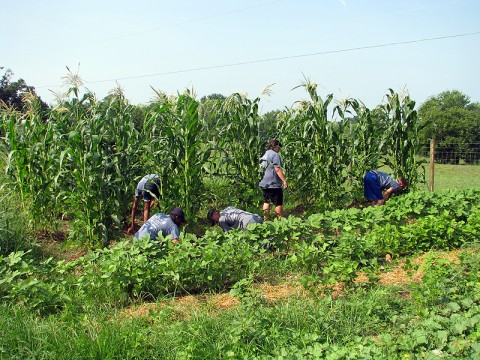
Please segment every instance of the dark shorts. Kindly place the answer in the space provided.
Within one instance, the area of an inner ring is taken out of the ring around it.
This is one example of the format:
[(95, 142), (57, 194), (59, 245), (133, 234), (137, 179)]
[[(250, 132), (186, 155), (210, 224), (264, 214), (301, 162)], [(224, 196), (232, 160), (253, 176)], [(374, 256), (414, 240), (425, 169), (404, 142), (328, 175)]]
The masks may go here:
[(144, 189), (142, 192), (144, 202), (149, 202), (151, 201), (159, 198), (159, 185), (154, 181), (149, 181), (144, 185)]
[(369, 200), (383, 200), (383, 196), (381, 187), (380, 183), (378, 179), (378, 175), (371, 171), (369, 171), (364, 177), (364, 197)]
[(264, 201), (264, 203), (272, 203), (276, 206), (280, 206), (283, 205), (283, 189), (281, 188), (270, 188), (266, 189), (262, 189)]

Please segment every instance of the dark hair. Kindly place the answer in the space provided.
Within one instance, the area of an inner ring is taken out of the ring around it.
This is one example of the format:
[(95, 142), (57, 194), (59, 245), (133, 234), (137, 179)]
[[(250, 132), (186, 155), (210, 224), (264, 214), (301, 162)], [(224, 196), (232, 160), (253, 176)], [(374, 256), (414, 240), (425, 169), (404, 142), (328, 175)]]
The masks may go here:
[(172, 209), (172, 210), (170, 213), (171, 218), (175, 221), (176, 220), (181, 223), (185, 223), (186, 222), (185, 217), (185, 215), (182, 209), (177, 207), (177, 208)]
[(218, 211), (214, 208), (213, 208), (211, 209), (210, 209), (207, 215), (207, 220), (213, 225), (215, 225), (215, 222), (213, 220), (213, 215)]
[(408, 185), (408, 183), (406, 179), (402, 177), (401, 177), (397, 180), (401, 180), (399, 181), (403, 182), (404, 186), (405, 189)]
[(282, 146), (280, 142), (278, 141), (280, 140), (274, 139), (270, 141), (269, 142), (267, 148), (270, 149), (272, 149), (276, 147), (280, 147)]

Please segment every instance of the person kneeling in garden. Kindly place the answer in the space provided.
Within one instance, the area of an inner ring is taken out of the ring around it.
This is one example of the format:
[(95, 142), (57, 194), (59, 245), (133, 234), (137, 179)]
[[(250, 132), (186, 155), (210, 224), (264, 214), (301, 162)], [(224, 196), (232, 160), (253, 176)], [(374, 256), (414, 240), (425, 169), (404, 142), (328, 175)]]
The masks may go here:
[(155, 240), (158, 236), (160, 232), (164, 238), (171, 237), (172, 242), (178, 243), (180, 235), (179, 227), (186, 222), (184, 213), (181, 208), (174, 208), (168, 215), (159, 213), (152, 216), (138, 231), (134, 236), (136, 239), (140, 239), (145, 236), (149, 235), (151, 240)]
[(245, 211), (231, 206), (232, 207), (228, 207), (221, 211), (215, 209), (211, 209), (207, 214), (207, 218), (212, 225), (218, 224), (222, 228), (224, 232), (234, 229), (246, 230), (248, 225), (257, 223), (262, 225), (263, 221), (261, 216), (251, 213)]
[(407, 182), (403, 177), (399, 178), (396, 180), (389, 175), (384, 172), (377, 170), (370, 170), (364, 177), (364, 195), (367, 199), (372, 201), (372, 206), (383, 205), (390, 196), (395, 192), (399, 192), (406, 188)]

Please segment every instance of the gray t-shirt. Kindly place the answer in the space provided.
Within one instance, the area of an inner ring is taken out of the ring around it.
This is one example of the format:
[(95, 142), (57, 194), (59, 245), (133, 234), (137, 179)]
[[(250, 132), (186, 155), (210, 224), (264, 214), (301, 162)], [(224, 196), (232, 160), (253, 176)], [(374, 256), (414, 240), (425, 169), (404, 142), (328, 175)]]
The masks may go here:
[(259, 184), (260, 188), (266, 189), (267, 188), (282, 188), (283, 182), (277, 174), (275, 167), (283, 168), (283, 164), (280, 155), (275, 151), (269, 148), (260, 160), (260, 167), (265, 169), (264, 175), (262, 179)]
[(400, 186), (398, 182), (389, 175), (384, 172), (377, 170), (373, 171), (377, 174), (380, 185), (382, 190), (388, 189), (392, 187), (393, 188), (395, 192), (399, 190)]
[(226, 232), (232, 229), (238, 229), (245, 230), (248, 225), (254, 223), (263, 223), (263, 219), (259, 215), (247, 212), (234, 207), (228, 207), (221, 211), (220, 210), (219, 226)]
[(158, 176), (157, 174), (149, 174), (147, 175), (146, 175), (139, 181), (135, 190), (135, 197), (140, 197), (142, 194), (143, 189), (144, 191), (144, 187), (147, 182), (148, 181), (159, 177)]
[(164, 214), (155, 214), (145, 223), (143, 225), (134, 236), (135, 238), (139, 239), (149, 234), (151, 240), (155, 240), (160, 232), (165, 238), (170, 235), (172, 239), (179, 238), (180, 234), (178, 226), (174, 223), (170, 215)]

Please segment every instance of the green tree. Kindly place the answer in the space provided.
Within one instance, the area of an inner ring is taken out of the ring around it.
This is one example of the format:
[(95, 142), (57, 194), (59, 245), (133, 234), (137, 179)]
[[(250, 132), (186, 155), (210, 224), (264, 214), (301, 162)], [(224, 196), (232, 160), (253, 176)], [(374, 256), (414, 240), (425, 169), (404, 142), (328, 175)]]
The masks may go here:
[(214, 93), (207, 96), (203, 96), (200, 100), (199, 115), (202, 120), (206, 126), (206, 130), (212, 134), (212, 138), (216, 138), (217, 134), (217, 125), (221, 118), (221, 108), (227, 98), (223, 95)]
[(480, 127), (480, 103), (471, 103), (469, 96), (457, 90), (450, 90), (431, 97), (421, 105), (418, 112), (421, 122), (425, 124), (425, 128), (420, 134), (420, 138), (422, 142), (427, 143), (430, 138), (435, 138), (438, 147), (442, 147), (447, 152), (452, 152), (457, 153), (467, 151), (472, 144), (480, 142), (480, 133), (478, 130)]
[[(18, 111), (22, 111), (26, 110), (26, 106), (22, 100), (22, 95), (26, 93), (31, 93), (36, 95), (34, 86), (28, 86), (22, 78), (16, 81), (11, 81), (14, 74), (10, 69), (7, 69), (0, 79), (0, 100), (4, 102), (8, 106), (12, 107)], [(39, 98), (42, 110), (48, 109), (48, 105)], [(0, 67), (0, 70), (3, 70), (3, 67)]]
[(281, 110), (273, 110), (261, 115), (260, 120), (260, 136), (262, 141), (266, 143), (270, 139), (274, 139), (279, 137), (278, 130), (278, 126), (280, 122), (284, 120), (286, 116), (286, 112)]

